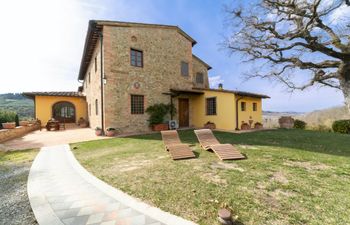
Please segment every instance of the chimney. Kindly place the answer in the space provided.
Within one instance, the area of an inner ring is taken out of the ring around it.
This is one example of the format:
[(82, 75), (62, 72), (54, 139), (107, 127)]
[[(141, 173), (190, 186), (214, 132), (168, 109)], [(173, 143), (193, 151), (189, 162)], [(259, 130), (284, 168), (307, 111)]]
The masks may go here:
[(223, 84), (221, 83), (218, 84), (218, 89), (221, 90), (223, 90)]

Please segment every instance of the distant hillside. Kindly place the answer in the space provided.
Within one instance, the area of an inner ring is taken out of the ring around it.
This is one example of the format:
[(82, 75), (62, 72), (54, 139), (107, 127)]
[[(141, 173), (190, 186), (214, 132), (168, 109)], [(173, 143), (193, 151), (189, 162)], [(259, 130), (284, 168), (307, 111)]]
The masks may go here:
[(33, 118), (34, 116), (34, 105), (33, 100), (29, 99), (25, 97), (20, 94), (12, 93), (9, 93), (5, 94), (0, 94), (0, 110), (4, 110), (16, 112), (19, 116), (22, 119), (29, 118)]
[(291, 116), (294, 118), (298, 116), (302, 115), (305, 113), (297, 112), (279, 112), (267, 111), (263, 111), (263, 123), (265, 128), (275, 128), (279, 127), (278, 120), (281, 116)]
[(308, 126), (315, 127), (321, 125), (329, 127), (333, 126), (332, 125), (333, 121), (343, 119), (350, 119), (350, 114), (347, 110), (346, 107), (338, 106), (340, 107), (334, 107), (322, 110), (319, 110), (304, 114), (304, 115), (297, 116), (296, 118), (303, 120), (308, 123)]
[(291, 112), (279, 112), (263, 111), (263, 118), (264, 126), (268, 128), (278, 127), (278, 119), (282, 116), (290, 116), (296, 119), (302, 120), (306, 122), (309, 128), (317, 128), (321, 126), (331, 128), (333, 121), (337, 120), (346, 119), (350, 119), (350, 114), (345, 107), (339, 106), (321, 110), (317, 110), (312, 112), (307, 113)]

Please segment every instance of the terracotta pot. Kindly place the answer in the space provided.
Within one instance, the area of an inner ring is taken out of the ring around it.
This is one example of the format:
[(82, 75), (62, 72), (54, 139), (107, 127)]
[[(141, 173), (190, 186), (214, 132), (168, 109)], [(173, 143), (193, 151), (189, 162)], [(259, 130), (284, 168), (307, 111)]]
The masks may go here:
[(204, 126), (205, 129), (216, 129), (216, 124), (214, 123), (206, 123)]
[(102, 134), (102, 130), (95, 130), (96, 137), (97, 136), (101, 136)]
[(254, 125), (254, 129), (263, 129), (263, 125), (259, 123), (257, 123)]
[(29, 121), (20, 121), (19, 124), (21, 126), (28, 126), (29, 125)]
[(107, 129), (106, 134), (108, 137), (112, 137), (115, 136), (116, 132), (117, 131), (113, 130), (108, 131)]
[(88, 122), (82, 122), (84, 123), (80, 123), (79, 126), (83, 128), (89, 127), (88, 126)]
[(168, 124), (156, 124), (152, 126), (152, 130), (154, 131), (158, 131), (167, 130), (169, 129)]
[(249, 124), (247, 123), (242, 123), (241, 128), (241, 130), (249, 130), (251, 128)]
[(2, 123), (3, 130), (4, 129), (14, 129), (16, 127), (16, 123), (14, 122), (10, 122), (6, 123)]

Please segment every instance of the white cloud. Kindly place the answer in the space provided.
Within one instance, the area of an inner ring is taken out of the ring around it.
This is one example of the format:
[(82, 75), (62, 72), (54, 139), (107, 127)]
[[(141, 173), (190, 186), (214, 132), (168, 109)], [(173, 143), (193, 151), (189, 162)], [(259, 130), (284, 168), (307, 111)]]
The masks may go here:
[(0, 20), (2, 24), (3, 33), (0, 37), (0, 42), (3, 44), (1, 49), (0, 60), (2, 64), (0, 76), (0, 93), (7, 92), (11, 92), (53, 90), (76, 90), (78, 85), (77, 76), (79, 66), (84, 42), (83, 42), (89, 19), (94, 17), (105, 10), (92, 1), (88, 2), (79, 0), (44, 0), (22, 1), (3, 1), (0, 5)]
[(221, 77), (220, 75), (216, 76), (209, 76), (209, 83), (211, 88), (216, 88), (219, 86), (217, 85), (224, 82), (224, 81)]
[(46, 0), (12, 0), (10, 1), (1, 1), (0, 6), (0, 18), (2, 30), (0, 37), (0, 43), (2, 43), (0, 58), (1, 65), (0, 80), (0, 93), (10, 92), (39, 91), (76, 90), (79, 84), (77, 80), (80, 63), (87, 29), (89, 20), (93, 19), (153, 22), (155, 9), (153, 5), (148, 2), (145, 2), (135, 5), (125, 0)]

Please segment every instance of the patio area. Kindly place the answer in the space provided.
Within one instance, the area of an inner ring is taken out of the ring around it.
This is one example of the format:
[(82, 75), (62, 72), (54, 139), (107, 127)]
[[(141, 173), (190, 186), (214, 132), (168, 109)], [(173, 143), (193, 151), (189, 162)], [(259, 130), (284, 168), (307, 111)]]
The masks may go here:
[(69, 128), (65, 130), (55, 131), (46, 131), (46, 129), (38, 130), (28, 134), (22, 137), (11, 140), (5, 142), (0, 144), (0, 151), (24, 150), (25, 149), (40, 148), (46, 146), (51, 146), (79, 142), (92, 140), (105, 139), (109, 137), (96, 136), (94, 130), (90, 128), (73, 128)]

